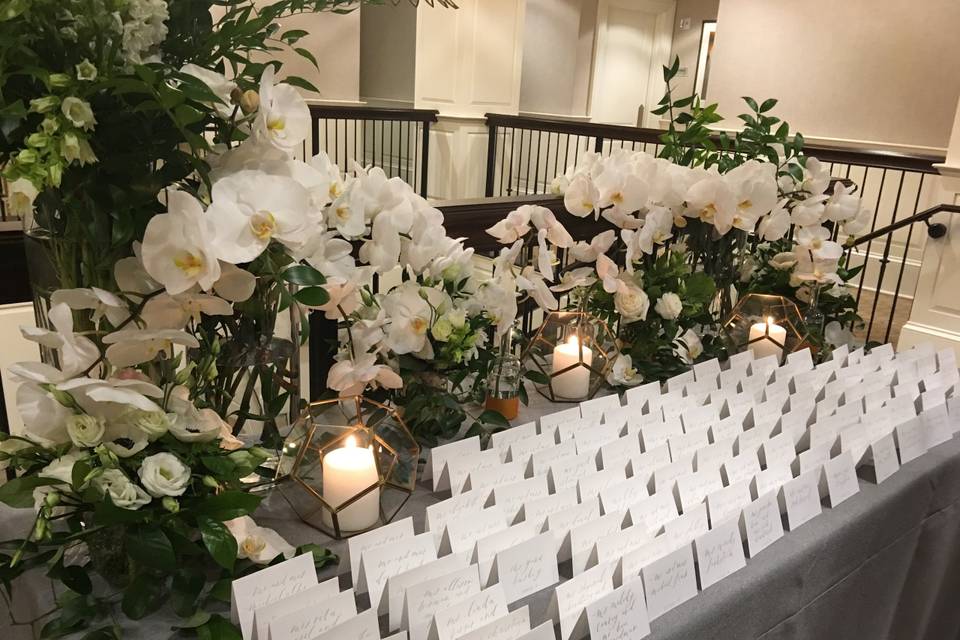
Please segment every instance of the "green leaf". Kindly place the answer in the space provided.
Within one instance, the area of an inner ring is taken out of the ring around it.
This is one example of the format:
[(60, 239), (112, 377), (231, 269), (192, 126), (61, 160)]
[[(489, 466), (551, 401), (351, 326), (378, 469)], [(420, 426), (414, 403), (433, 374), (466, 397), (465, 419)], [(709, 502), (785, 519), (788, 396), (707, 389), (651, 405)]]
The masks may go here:
[(760, 106), (758, 111), (761, 113), (767, 112), (771, 109), (777, 104), (778, 100), (773, 98), (769, 98), (763, 102)]
[(310, 61), (315, 68), (319, 69), (319, 66), (317, 60), (311, 52), (304, 48), (296, 47), (294, 50), (302, 57)]
[(144, 521), (148, 516), (148, 512), (142, 511), (125, 509), (115, 506), (107, 496), (104, 500), (96, 504), (94, 508), (94, 522), (99, 525), (108, 526), (120, 524), (129, 524)]
[(199, 596), (205, 584), (205, 577), (200, 570), (181, 570), (173, 576), (171, 588), (171, 605), (174, 611), (178, 616), (186, 618), (192, 616), (197, 610)]
[(308, 35), (308, 31), (295, 29), (293, 30), (289, 30), (283, 33), (279, 38), (289, 44), (291, 44), (304, 37)]
[(135, 577), (124, 593), (121, 608), (125, 615), (134, 620), (139, 620), (158, 610), (166, 598), (166, 578), (151, 573), (142, 572)]
[(235, 539), (224, 524), (208, 518), (199, 518), (198, 523), (204, 544), (213, 559), (221, 566), (232, 571), (237, 555), (238, 547)]
[(536, 384), (545, 385), (549, 384), (549, 377), (541, 371), (533, 370), (529, 370), (524, 373), (524, 377), (530, 380)]
[(330, 299), (328, 292), (320, 286), (311, 286), (297, 291), (294, 295), (298, 302), (307, 306), (318, 307), (327, 303)]
[(115, 626), (106, 626), (93, 630), (82, 636), (80, 640), (120, 640), (122, 637), (119, 627)]
[(153, 525), (131, 529), (126, 536), (126, 545), (127, 551), (131, 558), (142, 565), (161, 570), (170, 573), (175, 573), (177, 563), (172, 544), (161, 528)]
[(317, 569), (330, 565), (337, 564), (339, 560), (338, 556), (328, 549), (320, 545), (314, 544), (307, 544), (298, 547), (297, 554), (308, 553), (312, 553), (315, 565)]
[(249, 514), (256, 510), (263, 498), (260, 496), (240, 491), (226, 491), (217, 495), (201, 499), (195, 503), (188, 505), (198, 516), (222, 522)]
[(218, 615), (213, 615), (207, 623), (197, 628), (197, 635), (200, 640), (242, 640), (242, 636), (239, 629), (225, 619)]
[(36, 476), (27, 476), (12, 479), (0, 486), (0, 501), (11, 507), (18, 508), (25, 508), (30, 507), (34, 504), (33, 495), (33, 491), (36, 487), (64, 484), (62, 481), (52, 478), (48, 478)]
[(283, 272), (281, 277), (287, 282), (298, 285), (305, 286), (312, 286), (325, 284), (326, 280), (322, 273), (313, 267), (308, 265), (296, 265), (289, 268)]
[(744, 96), (743, 99), (747, 104), (754, 113), (761, 111), (757, 103), (754, 99), (750, 97)]
[(286, 77), (283, 81), (287, 84), (315, 93), (319, 93), (319, 89), (313, 84), (307, 80), (299, 76), (295, 76), (291, 75)]
[(510, 425), (509, 421), (499, 412), (492, 410), (486, 410), (477, 418), (481, 423), (492, 424), (504, 427), (509, 427)]

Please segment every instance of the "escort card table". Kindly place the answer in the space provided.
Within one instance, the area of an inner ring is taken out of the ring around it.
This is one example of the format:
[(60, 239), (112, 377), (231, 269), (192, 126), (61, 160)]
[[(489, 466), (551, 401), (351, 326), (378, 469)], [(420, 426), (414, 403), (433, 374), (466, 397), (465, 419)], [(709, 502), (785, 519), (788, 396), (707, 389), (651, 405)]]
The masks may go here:
[[(825, 499), (822, 513), (746, 561), (746, 567), (719, 581), (689, 600), (652, 621), (650, 637), (656, 640), (778, 638), (850, 638), (936, 640), (960, 637), (960, 463), (960, 437), (956, 437), (908, 463), (878, 486), (870, 478), (872, 467), (860, 467), (859, 492), (833, 509)], [(341, 590), (350, 587), (350, 566), (345, 562), (345, 541), (332, 541), (299, 521), (278, 492), (269, 497), (256, 515), (259, 524), (276, 529), (294, 545), (312, 542), (327, 546), (344, 559), (339, 566), (326, 568), (319, 575), (321, 581), (339, 574)], [(15, 584), (13, 609), (18, 620), (28, 620), (51, 608), (51, 585), (39, 574)], [(179, 620), (172, 613), (164, 612), (140, 623), (125, 622), (126, 638), (168, 638)], [(422, 483), (397, 518), (412, 516), (417, 533), (424, 530), (425, 507), (441, 499)], [(30, 526), (30, 512), (0, 506), (0, 539), (17, 537)], [(517, 602), (510, 609), (529, 604), (531, 627), (544, 622), (552, 587)], [(26, 626), (11, 626), (6, 602), (0, 602), (0, 639), (28, 640), (34, 637)], [(533, 406), (524, 409), (516, 425), (571, 405), (555, 406), (531, 394)], [(569, 562), (561, 566), (561, 582), (569, 577)], [(368, 601), (364, 594), (357, 602), (365, 609)]]

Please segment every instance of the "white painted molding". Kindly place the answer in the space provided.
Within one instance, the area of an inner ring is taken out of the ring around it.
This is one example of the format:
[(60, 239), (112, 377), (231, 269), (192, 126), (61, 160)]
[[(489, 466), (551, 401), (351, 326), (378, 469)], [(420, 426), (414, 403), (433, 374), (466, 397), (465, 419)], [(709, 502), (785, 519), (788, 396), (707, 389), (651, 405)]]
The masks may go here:
[(950, 178), (960, 178), (960, 165), (941, 163), (937, 163), (932, 166), (943, 176)]
[(330, 106), (343, 106), (356, 107), (371, 106), (367, 101), (363, 99), (355, 101), (327, 100), (317, 99), (306, 99), (307, 105)]
[(951, 348), (960, 353), (960, 334), (945, 328), (924, 324), (910, 320), (902, 328), (897, 345), (897, 351), (903, 351), (921, 343), (932, 343), (938, 348)]

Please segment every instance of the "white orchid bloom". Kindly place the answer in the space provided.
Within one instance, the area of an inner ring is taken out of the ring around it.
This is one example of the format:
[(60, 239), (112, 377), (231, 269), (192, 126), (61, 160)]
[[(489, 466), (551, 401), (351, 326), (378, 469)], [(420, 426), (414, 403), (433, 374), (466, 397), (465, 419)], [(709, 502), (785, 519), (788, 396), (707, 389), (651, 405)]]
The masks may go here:
[(262, 253), (274, 238), (291, 249), (301, 248), (306, 238), (310, 200), (309, 193), (293, 179), (250, 170), (238, 172), (215, 183), (212, 190), (212, 203), (205, 214), (213, 229), (212, 248), (219, 259), (235, 264), (252, 261)]
[[(458, 284), (465, 279), (469, 281), (473, 277), (474, 269), (473, 261), (474, 253), (474, 248), (465, 248), (461, 239), (446, 238), (446, 247), (432, 261), (427, 270), (432, 278)], [(468, 289), (474, 285), (470, 283), (466, 285)]]
[(312, 124), (308, 106), (296, 88), (288, 84), (274, 84), (274, 68), (268, 64), (262, 76), (259, 94), (259, 109), (254, 128), (255, 135), (280, 150), (290, 153), (297, 149), (310, 135)]
[(329, 296), (329, 300), (324, 304), (313, 308), (319, 311), (323, 311), (326, 318), (332, 320), (342, 319), (354, 312), (362, 304), (357, 282), (352, 279), (348, 280), (340, 277), (330, 277), (324, 286)]
[(138, 242), (133, 243), (134, 256), (122, 258), (114, 264), (114, 278), (121, 293), (128, 296), (141, 296), (152, 293), (164, 287), (148, 274), (142, 262), (142, 245)]
[(685, 199), (687, 203), (687, 217), (697, 218), (702, 222), (714, 226), (721, 235), (725, 234), (731, 229), (738, 210), (735, 194), (725, 180), (717, 174), (711, 173), (691, 186), (687, 191)]
[(793, 224), (799, 226), (807, 226), (816, 225), (820, 223), (823, 217), (825, 210), (824, 202), (828, 196), (823, 195), (811, 196), (795, 204), (791, 212), (791, 219)]
[(616, 232), (612, 229), (603, 232), (593, 237), (589, 243), (581, 241), (574, 244), (570, 249), (571, 256), (576, 260), (583, 262), (595, 262), (600, 254), (605, 254), (613, 244), (616, 238)]
[(73, 317), (71, 309), (62, 302), (51, 307), (47, 315), (53, 330), (26, 326), (21, 327), (21, 332), (24, 338), (57, 351), (59, 357), (61, 369), (66, 377), (78, 374), (92, 366), (100, 356), (99, 350), (94, 342), (85, 336), (73, 332)]
[(526, 266), (516, 278), (516, 283), (519, 289), (528, 293), (542, 309), (549, 310), (556, 310), (558, 307), (558, 302), (556, 298), (550, 290), (543, 276), (539, 273), (531, 266)]
[(537, 234), (538, 240), (537, 265), (540, 272), (546, 280), (552, 282), (554, 277), (553, 270), (553, 265), (557, 260), (553, 250), (547, 245), (547, 237), (548, 231), (545, 229), (540, 229)]
[(397, 389), (402, 387), (403, 383), (399, 375), (386, 365), (378, 364), (375, 354), (363, 354), (355, 359), (346, 359), (339, 361), (332, 366), (328, 374), (327, 384), (329, 388), (338, 391), (341, 397), (361, 394), (369, 386), (379, 386), (386, 389)]
[(286, 559), (292, 559), (296, 553), (296, 548), (291, 545), (274, 530), (258, 526), (248, 515), (223, 522), (237, 542), (237, 559), (247, 559), (256, 564), (263, 565), (268, 565), (276, 558), (281, 555)]
[(252, 296), (256, 287), (256, 276), (250, 272), (227, 262), (220, 262), (221, 276), (213, 285), (214, 292), (221, 297), (230, 302), (244, 302)]
[(51, 366), (37, 362), (25, 362), (12, 365), (9, 370), (19, 384), (16, 393), (17, 412), (23, 422), (25, 435), (42, 443), (58, 444), (69, 442), (70, 438), (66, 428), (68, 418), (74, 413), (62, 404), (48, 391), (40, 385), (55, 385), (64, 381), (66, 377), (63, 372)]
[(500, 275), (506, 273), (511, 273), (521, 250), (523, 246), (523, 242), (519, 240), (510, 247), (503, 247), (493, 263), (493, 273), (495, 278)]
[(235, 82), (228, 80), (223, 74), (188, 62), (179, 71), (199, 80), (209, 87), (211, 91), (220, 100), (211, 105), (222, 119), (228, 120), (232, 117), (235, 107), (231, 103), (231, 94), (237, 86)]
[(209, 290), (220, 277), (220, 264), (211, 244), (214, 236), (210, 221), (205, 218), (200, 202), (187, 193), (177, 190), (167, 192), (168, 213), (153, 216), (147, 225), (142, 246), (143, 265), (149, 276), (164, 286), (170, 294), (175, 295), (186, 291), (199, 284), (202, 289)]
[(812, 250), (797, 246), (794, 252), (797, 263), (791, 275), (791, 285), (795, 286), (803, 282), (829, 283), (838, 284), (842, 282), (836, 272), (838, 265), (838, 259), (827, 256), (819, 256)]
[(618, 267), (608, 256), (602, 254), (597, 257), (596, 266), (597, 274), (602, 282), (604, 290), (608, 293), (615, 293), (619, 290), (623, 283), (620, 279), (620, 275)]
[(540, 231), (544, 231), (548, 240), (556, 246), (562, 248), (566, 248), (571, 247), (574, 243), (573, 238), (556, 218), (554, 214), (550, 209), (541, 206), (525, 205), (530, 207), (530, 219), (534, 226)]
[(199, 341), (192, 335), (183, 331), (168, 329), (147, 329), (143, 330), (135, 329), (125, 329), (106, 335), (103, 339), (104, 344), (109, 345), (106, 352), (106, 357), (113, 366), (120, 368), (138, 365), (152, 360), (162, 354), (166, 357), (172, 357), (175, 345), (193, 348), (199, 347)]
[(600, 196), (598, 189), (589, 177), (580, 173), (574, 177), (570, 182), (564, 194), (564, 203), (568, 212), (578, 217), (585, 217), (593, 213), (597, 206)]
[(425, 348), (432, 319), (433, 311), (423, 295), (420, 285), (413, 281), (408, 281), (384, 295), (380, 305), (389, 321), (386, 331), (385, 343), (396, 354), (416, 353)]
[(401, 233), (408, 233), (413, 223), (415, 214), (411, 201), (403, 200), (396, 206), (381, 212), (374, 218), (370, 238), (361, 248), (359, 254), (361, 260), (374, 267), (378, 273), (386, 273), (394, 269), (399, 264), (402, 245)]
[(778, 198), (778, 187), (776, 179), (776, 168), (773, 164), (750, 160), (729, 171), (724, 177), (732, 187), (736, 204), (736, 210), (732, 222), (733, 227), (747, 231), (753, 231), (758, 220), (772, 211), (777, 204)]
[(866, 207), (862, 207), (859, 211), (855, 218), (844, 223), (842, 228), (845, 235), (849, 238), (855, 238), (870, 229), (873, 219), (873, 211)]
[(599, 208), (609, 208), (615, 214), (625, 215), (642, 209), (646, 204), (649, 191), (647, 183), (639, 176), (633, 174), (628, 167), (607, 167), (595, 177), (594, 182), (599, 194), (597, 204)]
[(643, 377), (633, 366), (631, 355), (618, 353), (614, 361), (611, 369), (607, 376), (607, 382), (612, 386), (635, 386), (643, 382)]
[(550, 287), (551, 291), (559, 293), (565, 292), (575, 288), (590, 286), (597, 281), (594, 268), (590, 267), (583, 267), (564, 272), (561, 277), (559, 283)]
[(530, 230), (531, 211), (533, 207), (530, 205), (524, 205), (512, 211), (504, 218), (485, 231), (500, 242), (504, 244), (511, 244), (527, 234)]
[(693, 329), (689, 329), (684, 332), (678, 331), (677, 335), (674, 339), (674, 352), (681, 360), (687, 364), (692, 364), (703, 354), (703, 347), (699, 336)]
[(130, 315), (127, 303), (115, 294), (96, 287), (89, 288), (57, 289), (51, 296), (51, 305), (65, 304), (73, 310), (93, 310), (92, 319), (94, 323), (99, 322), (101, 318), (106, 317), (112, 326), (117, 326), (126, 320)]
[(332, 231), (315, 235), (305, 249), (307, 262), (327, 277), (338, 277), (344, 279), (350, 279), (357, 278), (356, 264), (352, 254), (352, 246), (349, 241), (337, 236), (337, 232)]
[(860, 210), (861, 202), (859, 197), (853, 194), (856, 188), (853, 184), (846, 188), (839, 180), (835, 185), (834, 191), (825, 204), (824, 219), (842, 223), (855, 218)]
[(808, 157), (805, 163), (803, 175), (803, 179), (800, 184), (801, 189), (813, 195), (819, 195), (824, 193), (828, 188), (831, 178), (829, 169), (825, 166), (815, 157)]
[(757, 228), (758, 235), (765, 241), (773, 241), (778, 240), (786, 236), (791, 223), (791, 218), (789, 212), (785, 209), (786, 200), (781, 200), (773, 210), (767, 215), (762, 218)]
[[(649, 212), (646, 217), (643, 226), (635, 236), (636, 248), (648, 255), (653, 253), (656, 245), (661, 245), (671, 238), (674, 220), (672, 213), (667, 208), (657, 207)], [(632, 265), (632, 261), (627, 265)]]
[(811, 252), (814, 258), (830, 259), (835, 260), (840, 258), (843, 252), (842, 248), (838, 243), (830, 241), (831, 233), (826, 227), (818, 226), (803, 227), (799, 228), (796, 233), (796, 240), (797, 248), (803, 250)]
[(192, 319), (195, 323), (200, 320), (201, 314), (210, 316), (215, 315), (228, 316), (233, 314), (233, 305), (222, 298), (206, 294), (197, 294), (188, 292), (174, 296), (163, 293), (148, 300), (144, 306), (141, 316), (149, 329), (183, 329)]

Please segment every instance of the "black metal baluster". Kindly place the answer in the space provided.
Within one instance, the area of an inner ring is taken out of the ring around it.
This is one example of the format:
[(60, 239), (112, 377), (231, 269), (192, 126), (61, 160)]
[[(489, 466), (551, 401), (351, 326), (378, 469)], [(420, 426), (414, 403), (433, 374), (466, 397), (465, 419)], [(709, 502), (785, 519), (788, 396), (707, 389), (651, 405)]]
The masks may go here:
[[(887, 234), (882, 256), (880, 259), (880, 264), (877, 283), (868, 326), (865, 341), (869, 342), (876, 315), (876, 310), (883, 286), (883, 279), (887, 265), (889, 261), (889, 253), (892, 242), (893, 232)], [(904, 174), (901, 170), (901, 174), (896, 196), (890, 225), (896, 222), (897, 215), (904, 178)]]
[[(886, 333), (884, 337), (884, 343), (890, 342), (890, 332), (892, 328), (900, 291), (909, 253), (913, 229), (916, 223), (909, 225), (906, 241), (901, 261), (900, 269), (894, 294)], [(916, 197), (912, 215), (916, 215), (918, 209), (924, 182), (925, 174), (921, 173)]]

